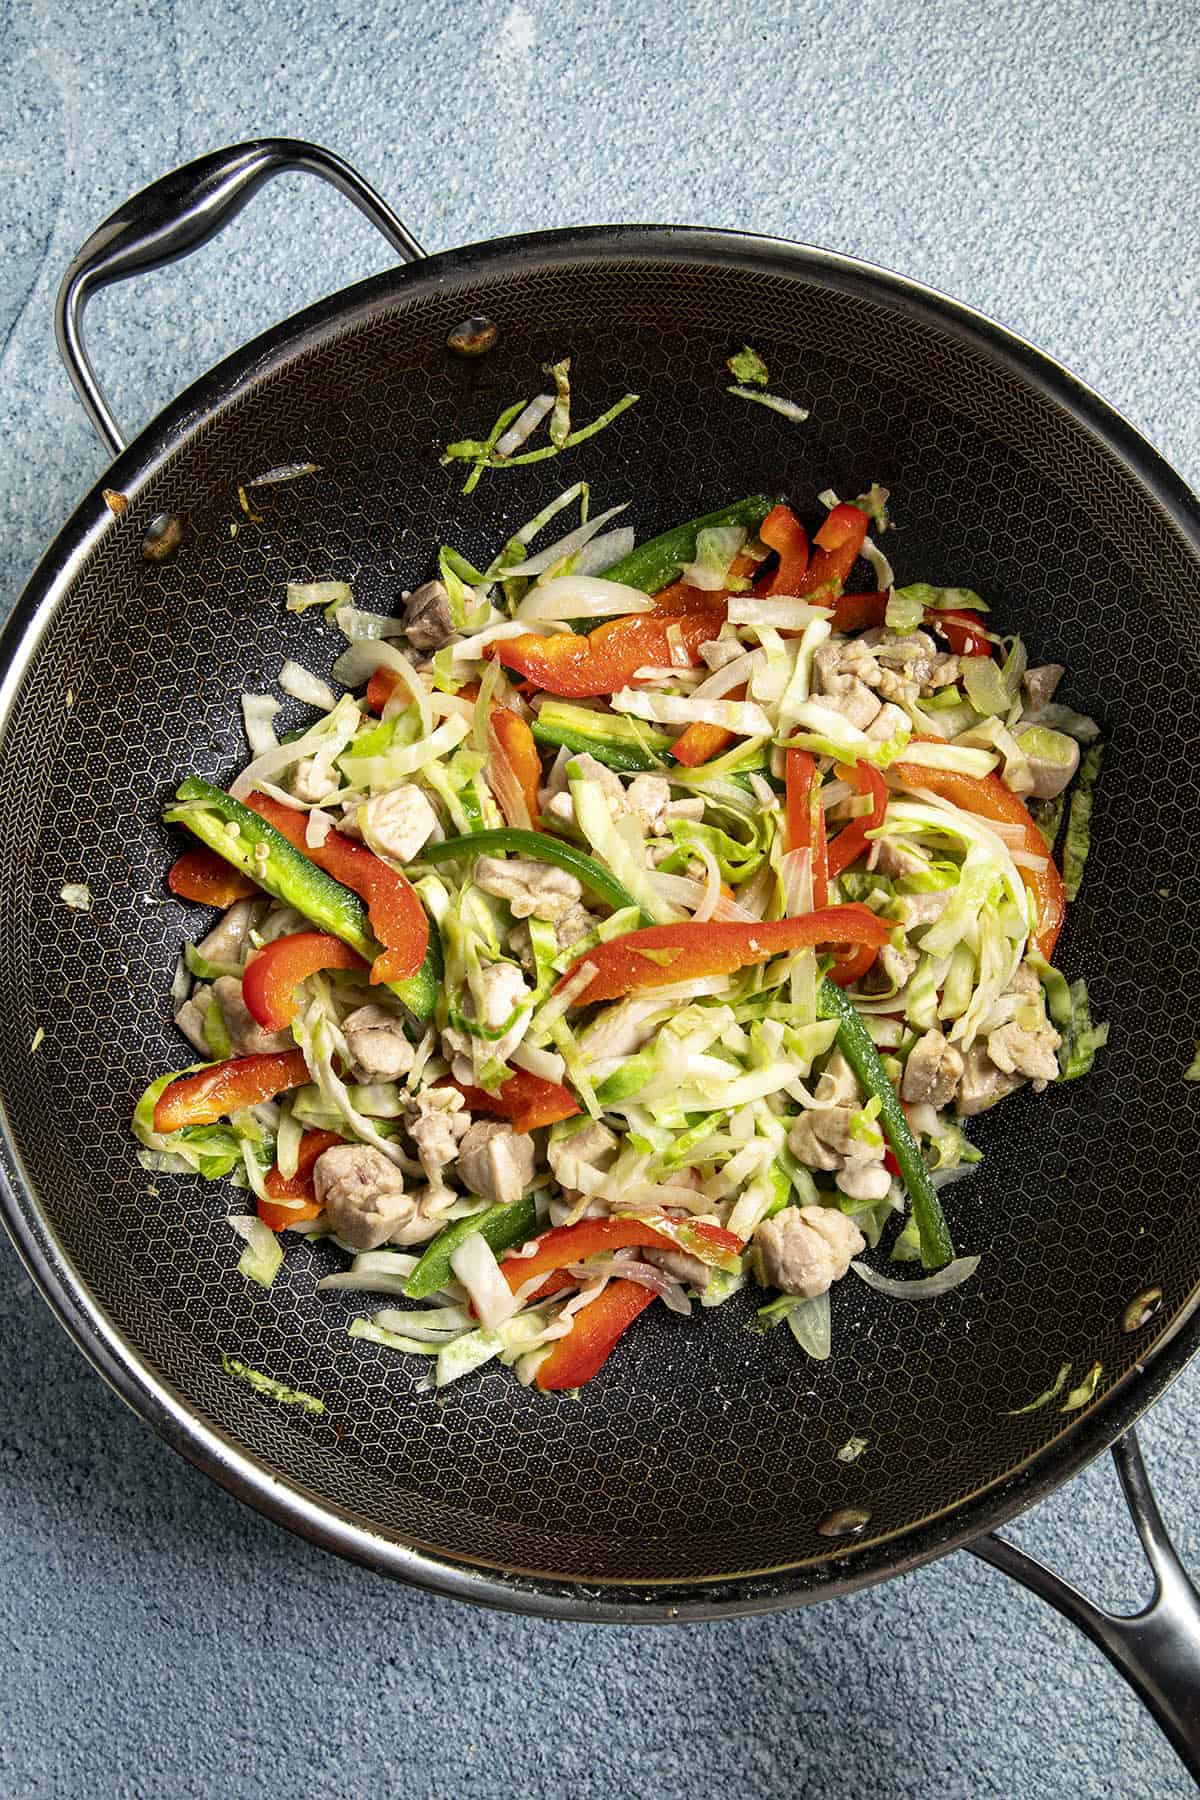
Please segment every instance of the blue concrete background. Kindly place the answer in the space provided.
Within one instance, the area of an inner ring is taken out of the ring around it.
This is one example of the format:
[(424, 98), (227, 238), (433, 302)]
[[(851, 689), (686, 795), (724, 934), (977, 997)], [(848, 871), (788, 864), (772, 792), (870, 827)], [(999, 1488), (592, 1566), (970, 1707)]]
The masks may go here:
[[(551, 7), (538, 0), (350, 8), (339, 0), (203, 0), (192, 8), (148, 0), (0, 0), (0, 605), (11, 603), (39, 552), (104, 461), (54, 361), (50, 304), (59, 275), (90, 228), (136, 187), (213, 145), (268, 132), (317, 138), (359, 164), (431, 249), (540, 225), (643, 219), (712, 223), (802, 237), (902, 269), (981, 307), (1067, 361), (1141, 426), (1194, 484), (1200, 479), (1200, 334), (1193, 171), (1200, 14), (1178, 3), (1018, 5), (824, 0)], [(249, 1514), (171, 1456), (86, 1370), (4, 1247), (0, 1252), (0, 1634), (6, 1672), (0, 1786), (5, 1795), (534, 1796), (689, 1795), (713, 1785), (744, 1796), (1181, 1796), (1193, 1791), (1155, 1730), (1098, 1656), (1054, 1616), (963, 1555), (851, 1600), (781, 1617), (663, 1632), (563, 1627), (472, 1612), (348, 1569)], [(195, 261), (95, 303), (89, 333), (121, 418), (134, 428), (191, 377), (272, 318), (385, 264), (383, 248), (335, 196), (289, 179)], [(1129, 1606), (1145, 1593), (1110, 1470), (1099, 1465), (1014, 1531), (1108, 1602)], [(1194, 1567), (1200, 1565), (1190, 1422), (1200, 1375), (1180, 1380), (1143, 1434), (1169, 1519)]]

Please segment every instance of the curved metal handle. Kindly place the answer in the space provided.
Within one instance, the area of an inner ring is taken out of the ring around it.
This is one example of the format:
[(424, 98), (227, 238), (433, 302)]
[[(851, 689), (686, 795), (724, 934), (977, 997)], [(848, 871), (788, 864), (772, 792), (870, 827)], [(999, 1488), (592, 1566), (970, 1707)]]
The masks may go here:
[(1200, 1595), (1178, 1557), (1158, 1509), (1134, 1431), (1130, 1430), (1112, 1449), (1124, 1496), (1154, 1576), (1153, 1599), (1134, 1616), (1114, 1615), (1098, 1607), (1048, 1567), (993, 1533), (966, 1548), (1043, 1598), (1095, 1642), (1151, 1711), (1193, 1777), (1200, 1781)]
[(127, 201), (87, 239), (64, 276), (56, 302), (56, 337), (68, 374), (98, 434), (115, 456), (126, 444), (83, 346), (82, 323), (87, 301), (96, 290), (174, 261), (201, 247), (231, 221), (265, 182), (283, 172), (302, 171), (318, 176), (351, 200), (388, 240), (406, 263), (426, 254), (381, 196), (344, 160), (320, 146), (298, 140), (270, 138), (227, 147), (178, 168)]

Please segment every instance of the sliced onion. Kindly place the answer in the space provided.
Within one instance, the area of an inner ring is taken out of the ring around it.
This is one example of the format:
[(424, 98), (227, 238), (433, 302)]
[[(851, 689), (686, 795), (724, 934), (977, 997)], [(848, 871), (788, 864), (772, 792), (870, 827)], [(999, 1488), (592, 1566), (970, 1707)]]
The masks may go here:
[(287, 659), (281, 667), (276, 683), (285, 693), (302, 702), (313, 705), (324, 711), (331, 711), (336, 703), (335, 697), (329, 685), (303, 666), (291, 659)]
[(763, 651), (755, 649), (732, 659), (705, 678), (694, 691), (693, 698), (720, 699), (736, 688), (749, 682), (757, 669), (765, 663)]
[(245, 692), (240, 696), (245, 732), (252, 756), (257, 757), (278, 747), (273, 721), (280, 709), (280, 703), (270, 695)]
[(747, 777), (752, 791), (763, 809), (769, 811), (775, 808), (778, 804), (778, 798), (774, 791), (762, 775), (756, 772), (750, 772)]
[(515, 617), (525, 621), (594, 618), (648, 612), (654, 604), (648, 595), (623, 583), (607, 581), (599, 577), (572, 574), (553, 578), (532, 589), (519, 604)]
[(617, 1279), (627, 1279), (652, 1290), (661, 1297), (669, 1310), (687, 1317), (691, 1312), (691, 1305), (680, 1281), (665, 1271), (645, 1262), (613, 1256), (596, 1257), (590, 1261), (568, 1265), (568, 1272), (585, 1280), (602, 1273)]
[(600, 575), (630, 554), (636, 542), (636, 534), (632, 527), (621, 527), (597, 537), (576, 555), (572, 573), (579, 575)]
[(524, 443), (554, 406), (556, 396), (549, 394), (540, 394), (530, 401), (496, 443), (493, 454), (500, 459), (509, 456)]
[(406, 1311), (395, 1308), (384, 1308), (374, 1315), (375, 1323), (382, 1328), (426, 1342), (446, 1342), (463, 1332), (473, 1329), (476, 1322), (464, 1307), (454, 1305)]
[[(530, 623), (506, 620), (500, 623), (488, 625), (472, 635), (465, 637), (451, 647), (450, 660), (455, 663), (479, 660), (486, 645), (508, 638), (529, 635)], [(547, 631), (555, 628), (547, 624)]]
[[(505, 580), (516, 577), (533, 577), (543, 573), (565, 558), (597, 539), (606, 524), (626, 509), (629, 503), (625, 502), (615, 506), (575, 529), (523, 562), (505, 567), (499, 574), (499, 578)], [(609, 566), (619, 558), (613, 554), (603, 566)]]
[(352, 604), (352, 589), (346, 581), (329, 579), (304, 583), (288, 582), (286, 593), (286, 607), (288, 611), (301, 612), (315, 606), (324, 607), (333, 604)]
[(566, 1072), (564, 1058), (557, 1052), (549, 1051), (523, 1042), (512, 1051), (508, 1060), (514, 1065), (544, 1080), (561, 1083)]
[(363, 684), (380, 668), (385, 668), (401, 677), (417, 708), (423, 736), (428, 736), (432, 729), (432, 718), (427, 690), (407, 657), (393, 645), (379, 640), (361, 640), (351, 645), (335, 662), (332, 672), (334, 678), (347, 688), (355, 688)]
[(333, 815), (318, 807), (309, 813), (305, 829), (305, 842), (309, 848), (319, 848), (323, 846), (336, 823)]
[(705, 866), (706, 879), (703, 885), (700, 903), (694, 908), (693, 917), (696, 921), (706, 921), (714, 917), (717, 907), (723, 899), (721, 873), (717, 860), (710, 848), (700, 839), (689, 847), (691, 854), (697, 855)]
[(895, 1279), (880, 1274), (864, 1262), (857, 1260), (851, 1262), (850, 1267), (866, 1285), (890, 1297), (915, 1301), (935, 1299), (958, 1287), (974, 1274), (982, 1258), (976, 1255), (956, 1259), (928, 1277), (912, 1279)]
[[(757, 703), (743, 701), (698, 699), (693, 695), (651, 693), (626, 687), (616, 691), (610, 698), (613, 710), (667, 725), (686, 726), (696, 722), (713, 724), (742, 737), (771, 737), (774, 729), (767, 715)], [(834, 715), (840, 724), (844, 724), (839, 715)]]
[(764, 596), (746, 595), (732, 597), (729, 602), (728, 621), (734, 625), (772, 627), (783, 630), (801, 630), (813, 620), (830, 617), (830, 609), (820, 607), (800, 598), (780, 594)]
[(894, 585), (894, 572), (888, 559), (871, 537), (867, 536), (864, 540), (860, 553), (871, 565), (875, 574), (877, 588), (883, 592), (889, 591)]
[(813, 911), (813, 861), (811, 849), (803, 848), (787, 852), (779, 862), (784, 894), (784, 912), (786, 917), (798, 917)]
[(359, 609), (347, 603), (338, 607), (334, 615), (334, 622), (349, 642), (378, 639), (405, 635), (405, 626), (401, 617), (394, 615), (385, 615)]
[(450, 1265), (454, 1274), (466, 1289), (481, 1323), (487, 1329), (495, 1329), (514, 1314), (517, 1304), (516, 1297), (501, 1273), (495, 1255), (480, 1231), (475, 1231), (451, 1252)]

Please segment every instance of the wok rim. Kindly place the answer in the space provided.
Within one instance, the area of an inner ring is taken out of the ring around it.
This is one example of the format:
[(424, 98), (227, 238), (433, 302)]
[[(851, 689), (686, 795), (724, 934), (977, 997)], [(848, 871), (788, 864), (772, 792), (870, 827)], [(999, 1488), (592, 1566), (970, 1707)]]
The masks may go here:
[[(70, 1265), (18, 1156), (6, 1112), (0, 1105), (4, 1146), (13, 1174), (0, 1163), (0, 1214), (18, 1254), (58, 1321), (109, 1387), (180, 1455), (239, 1499), (322, 1549), (443, 1596), (530, 1615), (596, 1623), (681, 1622), (768, 1612), (853, 1592), (920, 1566), (1008, 1522), (1063, 1484), (1104, 1451), (1156, 1401), (1200, 1348), (1200, 1283), (1178, 1307), (1142, 1360), (1057, 1438), (967, 1498), (863, 1548), (832, 1552), (825, 1578), (794, 1586), (796, 1573), (809, 1564), (666, 1584), (526, 1574), (441, 1557), (436, 1551), (382, 1537), (272, 1474), (265, 1464), (194, 1414), (110, 1321)], [(698, 227), (629, 225), (576, 227), (491, 240), (442, 252), (352, 284), (275, 325), (220, 361), (149, 422), (87, 492), (45, 553), (0, 634), (0, 735), (53, 611), (100, 533), (116, 524), (102, 493), (108, 486), (132, 497), (208, 417), (277, 375), (294, 354), (370, 323), (377, 314), (446, 284), (577, 261), (647, 260), (798, 275), (919, 319), (1008, 368), (1083, 428), (1121, 462), (1200, 560), (1200, 503), (1177, 472), (1128, 420), (1064, 365), (988, 316), (918, 281), (856, 258), (775, 237)]]

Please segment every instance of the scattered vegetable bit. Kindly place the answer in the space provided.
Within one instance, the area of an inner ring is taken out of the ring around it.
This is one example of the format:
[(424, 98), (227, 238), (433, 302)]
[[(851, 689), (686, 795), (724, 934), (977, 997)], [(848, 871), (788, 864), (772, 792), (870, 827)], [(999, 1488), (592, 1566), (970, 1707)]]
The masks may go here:
[(846, 1463), (852, 1463), (858, 1459), (868, 1446), (868, 1440), (861, 1436), (851, 1436), (836, 1453), (837, 1460)]
[(81, 912), (91, 911), (92, 897), (89, 887), (84, 883), (67, 883), (60, 891), (60, 898), (69, 909)]
[(758, 352), (748, 345), (743, 345), (742, 349), (728, 358), (727, 366), (736, 383), (745, 386), (765, 388), (769, 378), (768, 367), (765, 361)]
[(1064, 1387), (1069, 1377), (1072, 1365), (1069, 1361), (1062, 1364), (1052, 1385), (1027, 1404), (1010, 1410), (1006, 1416), (1021, 1416), (1038, 1410), (1057, 1397)]
[(264, 1396), (284, 1404), (298, 1406), (304, 1411), (317, 1415), (325, 1413), (325, 1403), (315, 1396), (293, 1388), (251, 1367), (241, 1360), (222, 1352), (221, 1365), (223, 1372), (246, 1383)]
[(1070, 1390), (1059, 1412), (1065, 1413), (1081, 1409), (1089, 1403), (1097, 1391), (1103, 1372), (1103, 1365), (1097, 1361), (1091, 1367), (1078, 1385)]

